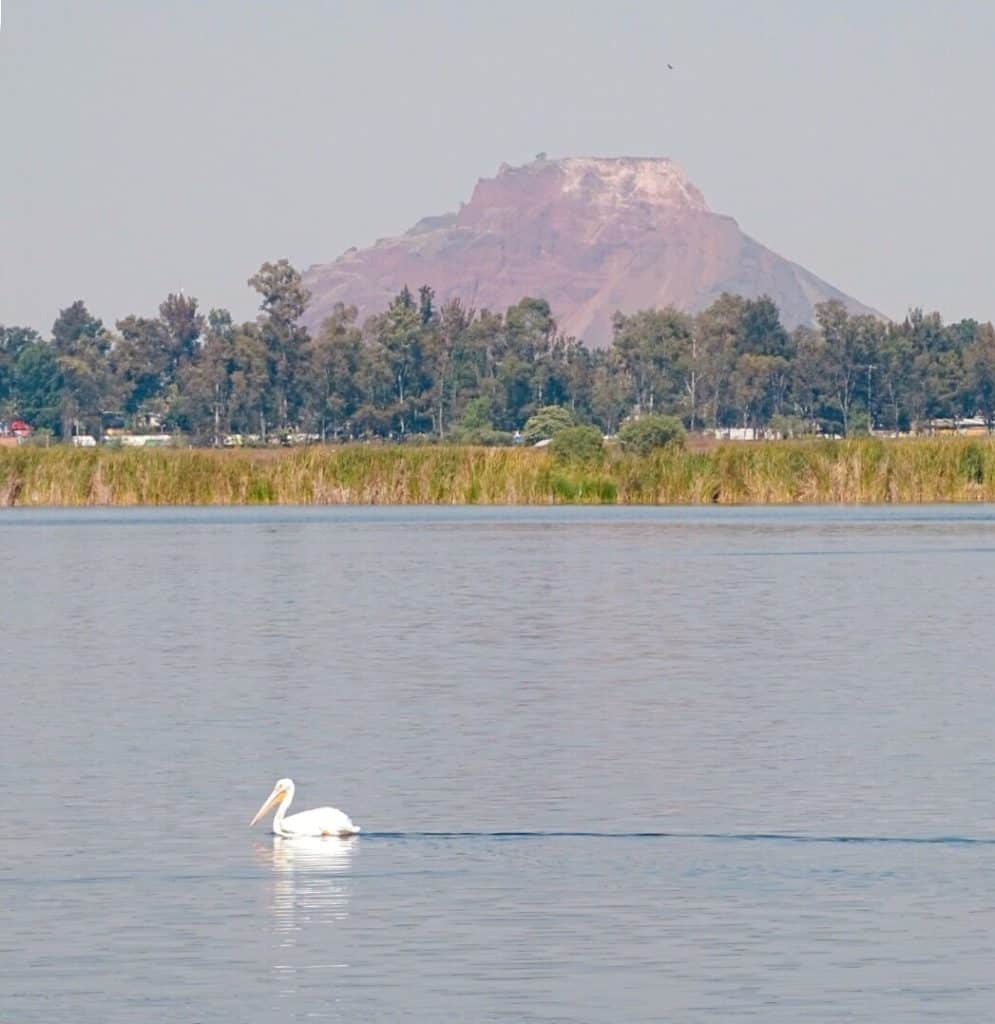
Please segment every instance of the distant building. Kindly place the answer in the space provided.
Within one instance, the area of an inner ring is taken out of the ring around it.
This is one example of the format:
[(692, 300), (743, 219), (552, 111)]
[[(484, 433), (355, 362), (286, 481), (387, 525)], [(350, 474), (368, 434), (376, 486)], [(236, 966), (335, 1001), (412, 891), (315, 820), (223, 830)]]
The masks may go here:
[(155, 434), (153, 435), (122, 435), (116, 439), (120, 443), (125, 446), (142, 447), (164, 447), (170, 445), (173, 441), (172, 435), (166, 434)]
[(944, 434), (955, 433), (962, 436), (987, 436), (990, 432), (984, 418), (979, 416), (972, 417), (952, 418), (937, 418), (921, 426), (919, 432), (927, 434)]
[(15, 419), (8, 422), (0, 419), (0, 444), (6, 447), (13, 446), (27, 441), (33, 434), (33, 427), (25, 421), (20, 419)]
[(745, 441), (750, 441), (762, 439), (768, 436), (781, 436), (772, 434), (768, 435), (761, 428), (747, 427), (727, 427), (723, 428), (716, 428), (709, 432), (716, 438), (722, 440)]

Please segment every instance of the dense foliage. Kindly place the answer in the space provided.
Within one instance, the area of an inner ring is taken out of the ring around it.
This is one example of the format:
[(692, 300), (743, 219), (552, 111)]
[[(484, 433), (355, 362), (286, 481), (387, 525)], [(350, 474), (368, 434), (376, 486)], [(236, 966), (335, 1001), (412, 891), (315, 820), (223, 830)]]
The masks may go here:
[(27, 327), (0, 327), (0, 421), (21, 418), (62, 438), (76, 432), (99, 436), (109, 427), (148, 428), (150, 424), (185, 433), (195, 441), (216, 445), (235, 434), (262, 440), (291, 435), (322, 439), (429, 437), (489, 444), (510, 442), (515, 431), (546, 437), (571, 424), (591, 424), (612, 435), (628, 417), (662, 414), (678, 417), (690, 430), (738, 426), (767, 427), (787, 435), (815, 432), (858, 434), (872, 428), (902, 431), (939, 419), (981, 415), (990, 426), (995, 416), (995, 330), (971, 319), (945, 325), (938, 314), (912, 310), (902, 324), (849, 314), (838, 301), (817, 306), (817, 327), (785, 331), (773, 301), (725, 294), (695, 317), (670, 308), (615, 315), (613, 345), (596, 351), (560, 331), (546, 300), (526, 297), (506, 311), (474, 310), (456, 299), (437, 307), (432, 288), (403, 289), (386, 311), (359, 324), (355, 309), (339, 305), (313, 336), (299, 323), (309, 297), (296, 270), (285, 261), (264, 264), (248, 283), (261, 295), (258, 318), (238, 325), (225, 309), (202, 313), (195, 298), (170, 294), (153, 317), (128, 315), (109, 329), (78, 300), (61, 311), (47, 339)]
[(601, 431), (592, 425), (579, 425), (566, 427), (557, 431), (551, 440), (550, 449), (553, 457), (559, 461), (592, 461), (603, 455), (604, 443)]
[(674, 417), (655, 414), (650, 414), (626, 422), (619, 431), (619, 440), (625, 449), (639, 455), (645, 455), (658, 448), (663, 448), (669, 445), (683, 445), (685, 437), (685, 431), (680, 421)]
[(552, 405), (541, 407), (529, 417), (524, 426), (522, 433), (522, 437), (525, 443), (533, 444), (554, 438), (558, 433), (575, 425), (574, 418), (570, 411), (562, 406)]

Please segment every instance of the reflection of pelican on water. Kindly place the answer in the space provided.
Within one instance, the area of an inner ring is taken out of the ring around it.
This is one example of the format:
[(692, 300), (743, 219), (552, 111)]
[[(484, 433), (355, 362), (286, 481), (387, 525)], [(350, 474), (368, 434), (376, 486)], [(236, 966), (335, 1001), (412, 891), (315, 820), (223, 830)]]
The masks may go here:
[(305, 836), (289, 838), (274, 836), (272, 858), (274, 871), (325, 872), (340, 873), (348, 870), (352, 854), (358, 845), (355, 837), (319, 837)]
[(308, 923), (342, 921), (348, 916), (349, 880), (344, 875), (349, 870), (352, 857), (358, 846), (356, 837), (302, 837), (286, 838), (275, 835), (271, 851), (260, 846), (259, 851), (262, 858), (270, 862), (274, 873), (273, 910), (279, 932), (291, 932)]
[(254, 826), (273, 806), (277, 808), (273, 822), (273, 831), (276, 835), (286, 837), (341, 836), (356, 835), (361, 829), (351, 821), (347, 814), (333, 807), (323, 807), (285, 816), (294, 797), (295, 787), (291, 779), (284, 778), (277, 781), (273, 790), (249, 824)]

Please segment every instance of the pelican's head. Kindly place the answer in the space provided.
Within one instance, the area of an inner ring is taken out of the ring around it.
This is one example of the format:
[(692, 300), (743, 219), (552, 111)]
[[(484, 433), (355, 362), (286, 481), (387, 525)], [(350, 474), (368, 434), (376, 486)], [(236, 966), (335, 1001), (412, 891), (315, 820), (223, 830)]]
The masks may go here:
[(286, 777), (277, 781), (272, 792), (260, 808), (250, 823), (250, 827), (255, 824), (271, 809), (277, 806), (291, 797), (294, 787), (294, 782)]

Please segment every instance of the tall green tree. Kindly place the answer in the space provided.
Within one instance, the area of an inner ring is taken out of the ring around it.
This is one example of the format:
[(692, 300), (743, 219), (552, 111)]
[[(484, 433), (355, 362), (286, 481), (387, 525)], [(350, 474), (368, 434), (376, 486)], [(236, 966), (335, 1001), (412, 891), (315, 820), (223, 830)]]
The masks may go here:
[(232, 431), (230, 416), (230, 405), (232, 393), (232, 374), (235, 368), (235, 352), (234, 339), (236, 330), (230, 311), (223, 309), (211, 309), (206, 317), (204, 330), (199, 347), (193, 358), (183, 364), (178, 371), (180, 396), (174, 408), (174, 413), (187, 431), (200, 440), (209, 440), (215, 448), (221, 445), (225, 436)]
[(683, 405), (687, 394), (690, 375), (694, 372), (692, 365), (692, 323), (689, 317), (671, 306), (661, 310), (653, 309), (643, 310), (629, 316), (616, 314), (613, 320), (613, 346), (629, 379), (633, 401), (638, 412), (648, 414), (659, 408), (675, 409)]
[(51, 345), (41, 341), (34, 341), (20, 349), (13, 370), (13, 401), (19, 415), (36, 428), (58, 431), (61, 421), (60, 413), (63, 390), (63, 383), (59, 362)]
[(11, 419), (18, 415), (14, 394), (15, 390), (15, 367), (21, 352), (30, 345), (37, 344), (41, 341), (40, 335), (31, 328), (13, 326), (7, 327), (0, 325), (0, 419)]
[(868, 376), (868, 386), (874, 421), (886, 429), (897, 431), (909, 429), (910, 421), (910, 394), (914, 387), (916, 353), (913, 341), (901, 325), (889, 324), (883, 328)]
[(159, 319), (132, 316), (117, 321), (116, 327), (120, 335), (110, 355), (110, 363), (124, 411), (133, 418), (140, 412), (163, 412), (163, 394), (169, 379), (172, 356), (172, 344), (166, 325)]
[(388, 411), (399, 433), (403, 435), (412, 430), (419, 378), (422, 372), (422, 307), (416, 304), (406, 285), (392, 301), (385, 312), (373, 320), (373, 342), (376, 350), (374, 356), (381, 382), (391, 381), (390, 407)]
[(273, 263), (267, 261), (247, 283), (261, 295), (258, 336), (265, 346), (268, 371), (268, 385), (273, 394), (273, 405), (279, 425), (284, 428), (296, 421), (303, 399), (302, 369), (308, 333), (300, 322), (310, 298), (299, 273), (285, 258)]
[(741, 341), (747, 301), (741, 296), (724, 293), (695, 317), (695, 362), (697, 369), (697, 403), (705, 412), (704, 418), (713, 428), (728, 425), (734, 414), (729, 411), (731, 382), (738, 356), (743, 353)]
[(990, 322), (978, 325), (975, 335), (965, 351), (965, 364), (968, 389), (976, 409), (984, 418), (989, 431), (995, 427), (995, 330)]
[(794, 356), (791, 366), (790, 395), (793, 413), (803, 421), (805, 430), (815, 432), (826, 425), (826, 415), (831, 385), (830, 376), (831, 372), (827, 342), (820, 332), (808, 326), (801, 326), (795, 329), (792, 336)]
[(742, 307), (740, 328), (737, 339), (737, 357), (730, 379), (732, 400), (736, 407), (738, 416), (744, 425), (758, 425), (767, 422), (772, 416), (784, 416), (791, 377), (790, 369), (793, 352), (791, 339), (781, 323), (778, 309), (770, 297), (765, 295), (757, 299), (746, 300)]
[(230, 425), (235, 432), (245, 434), (258, 434), (265, 442), (274, 415), (271, 382), (271, 354), (264, 336), (264, 329), (258, 324), (246, 323), (234, 328), (230, 342), (231, 352), (227, 408)]
[(108, 357), (113, 340), (101, 321), (90, 314), (82, 300), (78, 300), (61, 311), (53, 325), (52, 342), (60, 373), (61, 388), (60, 399), (60, 433), (63, 438), (76, 433), (85, 433), (100, 436), (102, 428), (101, 411), (109, 393), (112, 378)]
[(57, 356), (73, 355), (100, 345), (105, 333), (103, 322), (90, 313), (83, 300), (77, 300), (69, 306), (61, 310), (53, 325), (52, 332), (52, 343)]
[(842, 302), (836, 299), (816, 305), (816, 317), (827, 347), (828, 390), (840, 414), (844, 434), (850, 433), (853, 408), (866, 380), (868, 366), (873, 364), (877, 326), (876, 318), (868, 316), (851, 316)]
[(305, 404), (309, 420), (314, 423), (323, 442), (330, 434), (338, 435), (362, 404), (362, 394), (360, 386), (362, 362), (364, 355), (361, 330), (356, 326), (358, 313), (356, 307), (337, 303), (331, 315), (325, 319), (318, 334), (309, 340), (306, 350), (306, 391)]
[(197, 350), (197, 345), (205, 326), (205, 318), (198, 311), (198, 302), (196, 298), (179, 294), (170, 293), (159, 307), (159, 319), (163, 325), (170, 343), (169, 362), (169, 372), (174, 379), (181, 366), (193, 360)]
[(465, 308), (458, 298), (443, 304), (434, 322), (426, 326), (432, 327), (423, 343), (423, 356), (428, 387), (427, 394), (433, 431), (441, 439), (445, 438), (448, 425), (454, 417), (460, 395), (460, 385), (467, 368), (468, 332), (475, 313)]
[(607, 435), (614, 434), (630, 406), (626, 383), (617, 353), (609, 351), (592, 358), (592, 368), (590, 388), (590, 410), (593, 418)]

